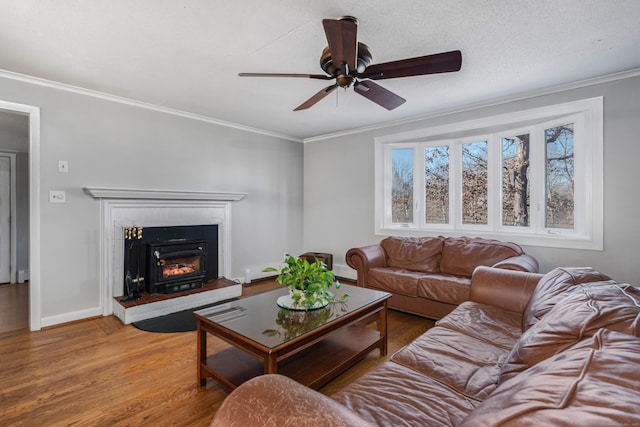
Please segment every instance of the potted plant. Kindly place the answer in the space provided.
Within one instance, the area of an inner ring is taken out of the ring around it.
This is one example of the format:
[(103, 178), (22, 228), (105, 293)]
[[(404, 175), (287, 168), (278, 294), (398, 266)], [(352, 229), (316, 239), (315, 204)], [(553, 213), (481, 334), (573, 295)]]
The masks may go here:
[[(285, 265), (280, 268), (269, 267), (264, 269), (263, 272), (274, 272), (278, 273), (276, 280), (280, 285), (288, 287), (291, 301), (291, 305), (284, 308), (301, 309), (311, 309), (323, 307), (334, 301), (334, 294), (329, 290), (335, 284), (336, 289), (339, 289), (340, 283), (336, 280), (333, 272), (327, 269), (326, 265), (322, 262), (318, 260), (310, 264), (306, 259), (290, 256), (285, 259)], [(344, 294), (341, 298), (342, 301), (348, 298), (348, 294)]]

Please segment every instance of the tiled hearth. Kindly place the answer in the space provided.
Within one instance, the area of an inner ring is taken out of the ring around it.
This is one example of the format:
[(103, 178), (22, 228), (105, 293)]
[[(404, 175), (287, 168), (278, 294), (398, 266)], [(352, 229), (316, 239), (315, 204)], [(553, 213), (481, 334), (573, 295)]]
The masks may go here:
[(239, 297), (242, 291), (242, 285), (228, 279), (220, 278), (205, 284), (202, 288), (169, 294), (151, 294), (144, 292), (140, 294), (140, 299), (136, 301), (121, 301), (122, 297), (114, 297), (113, 314), (125, 324), (127, 324), (184, 310)]

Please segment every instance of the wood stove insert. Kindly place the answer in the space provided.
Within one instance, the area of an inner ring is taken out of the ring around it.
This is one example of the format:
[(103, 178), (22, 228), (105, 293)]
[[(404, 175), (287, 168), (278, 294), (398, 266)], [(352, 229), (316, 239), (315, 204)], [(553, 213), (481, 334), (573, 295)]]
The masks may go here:
[(200, 288), (209, 282), (218, 279), (218, 225), (193, 225), (189, 226), (142, 227), (134, 227), (137, 233), (130, 239), (125, 239), (124, 282), (123, 293), (128, 297), (145, 292), (152, 294), (165, 294)]
[(147, 256), (149, 269), (148, 280), (149, 293), (171, 293), (200, 288), (204, 285), (204, 280), (206, 276), (207, 256), (207, 241), (181, 241), (179, 242), (169, 242), (148, 245), (148, 252)]

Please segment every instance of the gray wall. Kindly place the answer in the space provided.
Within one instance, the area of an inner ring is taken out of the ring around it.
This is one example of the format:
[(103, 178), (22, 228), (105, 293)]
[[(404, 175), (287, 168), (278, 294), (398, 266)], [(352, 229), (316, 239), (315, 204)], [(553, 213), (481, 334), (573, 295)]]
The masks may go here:
[[(40, 166), (41, 212), (40, 235), (42, 318), (99, 307), (99, 202), (86, 195), (81, 187), (97, 187), (247, 192), (248, 196), (232, 206), (232, 270), (228, 277), (244, 277), (245, 268), (260, 268), (280, 261), (285, 250), (295, 253), (302, 249), (302, 181), (303, 147), (300, 143), (106, 100), (81, 94), (0, 77), (0, 100), (41, 107), (41, 161)], [(65, 190), (67, 204), (48, 203), (48, 190)], [(57, 173), (57, 160), (69, 161), (69, 173)]]
[[(379, 242), (383, 237), (374, 234), (374, 137), (491, 116), (509, 112), (600, 96), (604, 96), (604, 251), (568, 250), (539, 247), (524, 247), (525, 251), (536, 257), (540, 263), (541, 271), (546, 272), (557, 266), (591, 266), (622, 281), (640, 285), (640, 261), (637, 248), (640, 241), (640, 229), (636, 217), (640, 209), (640, 199), (637, 184), (640, 180), (640, 144), (637, 139), (640, 134), (640, 76), (605, 83), (442, 116), (398, 126), (341, 136), (306, 143), (304, 153), (304, 246), (306, 251), (320, 251), (334, 253), (334, 263), (344, 266), (344, 254), (349, 248)], [(346, 275), (354, 271), (346, 268), (336, 273)]]

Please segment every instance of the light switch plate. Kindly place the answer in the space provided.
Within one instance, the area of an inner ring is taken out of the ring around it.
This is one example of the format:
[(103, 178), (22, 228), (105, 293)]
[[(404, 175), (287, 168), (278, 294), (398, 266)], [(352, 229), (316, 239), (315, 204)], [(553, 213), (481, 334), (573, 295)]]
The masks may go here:
[(65, 191), (54, 190), (50, 190), (49, 193), (49, 199), (50, 203), (66, 203), (66, 196)]
[(69, 172), (69, 168), (68, 161), (64, 160), (60, 160), (59, 162), (58, 160), (58, 172), (61, 173), (67, 173)]

